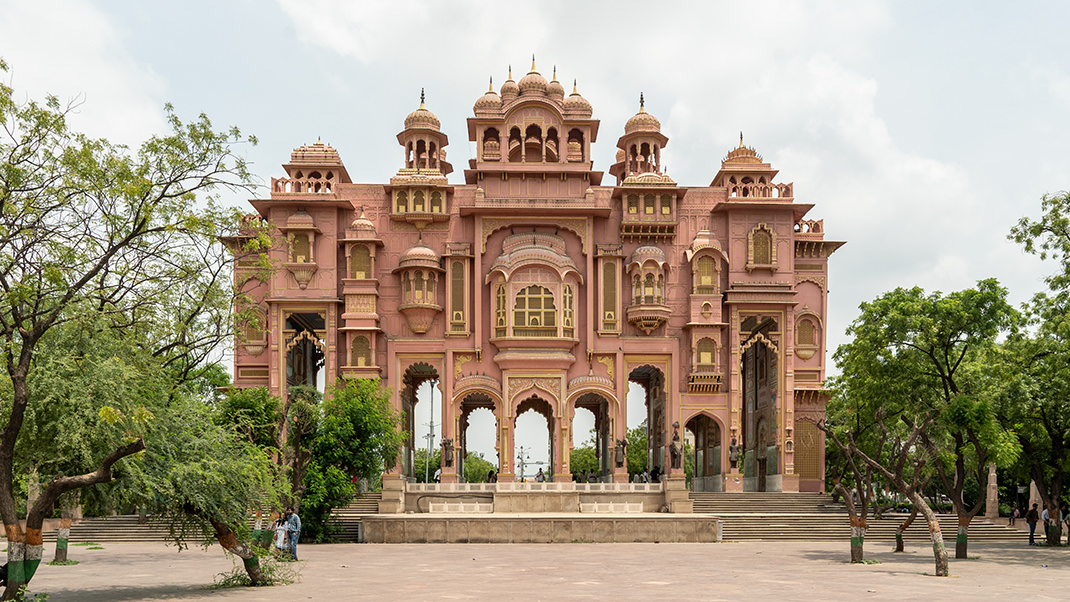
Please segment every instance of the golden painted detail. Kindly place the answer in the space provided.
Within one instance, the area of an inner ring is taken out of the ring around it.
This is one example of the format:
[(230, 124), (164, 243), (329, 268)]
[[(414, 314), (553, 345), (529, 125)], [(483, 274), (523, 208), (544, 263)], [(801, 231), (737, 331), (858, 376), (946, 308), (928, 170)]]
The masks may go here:
[(689, 375), (688, 388), (689, 392), (698, 393), (719, 393), (722, 379), (722, 374), (713, 372), (693, 372)]
[(806, 264), (796, 263), (795, 268), (798, 271), (823, 271), (825, 266), (818, 264)]
[(481, 252), (486, 253), (486, 243), (491, 233), (499, 229), (517, 224), (522, 219), (525, 223), (538, 224), (544, 224), (548, 226), (559, 226), (574, 233), (580, 238), (583, 252), (588, 254), (589, 248), (589, 243), (587, 235), (587, 218), (531, 218), (509, 217), (504, 218), (492, 217), (483, 217), (481, 221)]
[(836, 251), (845, 242), (837, 241), (809, 240), (795, 239), (795, 258), (826, 258)]
[(376, 312), (376, 295), (366, 295), (350, 294), (346, 296), (346, 313), (355, 313), (372, 314)]
[(774, 271), (778, 270), (777, 243), (777, 235), (768, 225), (761, 221), (748, 233), (748, 251), (746, 268), (749, 272), (755, 269), (770, 269)]
[(535, 377), (531, 378), (513, 378), (509, 380), (508, 389), (508, 393), (510, 400), (523, 391), (532, 388), (537, 388), (543, 390), (553, 395), (557, 401), (561, 398), (561, 384), (560, 379), (551, 377)]
[(811, 282), (817, 285), (823, 290), (826, 288), (827, 277), (823, 275), (800, 274), (796, 274), (795, 279), (795, 284), (797, 285), (803, 282)]
[[(818, 406), (823, 408), (830, 398), (829, 391), (822, 389), (795, 389), (793, 394), (794, 404), (797, 408), (803, 406)], [(800, 376), (796, 373), (796, 380)]]
[(609, 355), (602, 355), (597, 357), (597, 361), (601, 363), (605, 366), (608, 378), (611, 380), (615, 380), (615, 356)]
[(269, 371), (267, 367), (239, 367), (238, 372), (238, 378), (264, 378), (269, 376)]
[(459, 380), (461, 378), (463, 365), (469, 362), (474, 358), (471, 354), (459, 354), (454, 356), (454, 378)]
[(300, 340), (309, 340), (319, 348), (321, 352), (326, 353), (326, 350), (321, 333), (313, 333), (312, 331), (304, 330), (288, 341), (286, 347), (286, 351), (291, 350)]

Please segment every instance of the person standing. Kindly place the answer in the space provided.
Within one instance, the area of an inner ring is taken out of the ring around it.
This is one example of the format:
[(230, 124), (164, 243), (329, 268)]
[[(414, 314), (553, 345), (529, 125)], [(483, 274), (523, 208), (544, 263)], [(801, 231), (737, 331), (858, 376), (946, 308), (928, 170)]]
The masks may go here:
[(1039, 520), (1039, 514), (1037, 510), (1038, 504), (1034, 503), (1026, 515), (1026, 520), (1029, 525), (1030, 534), (1029, 535), (1029, 545), (1036, 545), (1035, 540), (1035, 534), (1037, 523)]
[(297, 561), (297, 545), (301, 530), (301, 521), (299, 517), (292, 506), (287, 509), (286, 516), (287, 514), (286, 526), (287, 534), (289, 538), (290, 550), (292, 556), (292, 560)]
[(1019, 508), (1015, 507), (1010, 518), (1009, 525), (1015, 527), (1016, 519), (1020, 517)]
[(440, 483), (441, 479), (441, 468), (436, 468), (433, 478), (434, 483)]
[(545, 476), (543, 470), (540, 468), (535, 478), (536, 482), (541, 483), (545, 481)]

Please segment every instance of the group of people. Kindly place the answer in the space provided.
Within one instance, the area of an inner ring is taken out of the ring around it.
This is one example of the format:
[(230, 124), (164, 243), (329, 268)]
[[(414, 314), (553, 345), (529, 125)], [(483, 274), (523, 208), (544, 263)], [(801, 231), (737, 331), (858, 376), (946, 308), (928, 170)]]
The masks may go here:
[[(1042, 522), (1046, 533), (1052, 528), (1058, 528), (1059, 524), (1067, 520), (1061, 508), (1056, 505), (1056, 513), (1051, 513), (1046, 506), (1042, 512), (1038, 512), (1038, 503), (1033, 503), (1031, 509), (1026, 513), (1025, 517), (1029, 527), (1029, 545), (1037, 545), (1035, 541), (1035, 533), (1038, 522)], [(1016, 508), (1009, 524), (1014, 525), (1014, 519), (1019, 516), (1019, 512)]]
[(277, 554), (282, 555), (289, 553), (293, 561), (298, 560), (297, 555), (297, 545), (301, 531), (301, 519), (292, 506), (286, 509), (285, 514), (277, 519), (274, 524), (274, 530), (275, 534), (274, 545)]

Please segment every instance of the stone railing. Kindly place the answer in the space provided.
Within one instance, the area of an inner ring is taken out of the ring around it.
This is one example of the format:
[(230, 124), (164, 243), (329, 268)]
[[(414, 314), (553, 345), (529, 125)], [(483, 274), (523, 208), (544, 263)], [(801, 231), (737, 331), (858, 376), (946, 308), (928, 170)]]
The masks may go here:
[(517, 492), (521, 493), (552, 492), (611, 493), (659, 493), (663, 491), (664, 483), (580, 483), (566, 482), (523, 483), (517, 482), (482, 483), (406, 483), (406, 493), (477, 492)]

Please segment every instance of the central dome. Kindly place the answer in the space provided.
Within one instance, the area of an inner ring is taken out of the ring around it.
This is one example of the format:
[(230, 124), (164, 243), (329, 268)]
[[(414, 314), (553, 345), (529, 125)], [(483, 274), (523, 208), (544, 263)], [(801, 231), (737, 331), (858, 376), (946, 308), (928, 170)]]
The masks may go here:
[(640, 132), (647, 132), (660, 133), (660, 121), (655, 117), (645, 111), (645, 102), (641, 93), (639, 112), (628, 120), (625, 125), (625, 133), (630, 134)]
[(419, 108), (408, 115), (404, 120), (405, 129), (428, 129), (440, 131), (440, 120), (430, 111), (426, 107), (424, 103), (424, 92), (421, 88), (421, 103)]
[(546, 94), (548, 89), (549, 82), (541, 74), (537, 72), (534, 57), (533, 59), (531, 71), (522, 78), (518, 84), (520, 95), (535, 94)]

